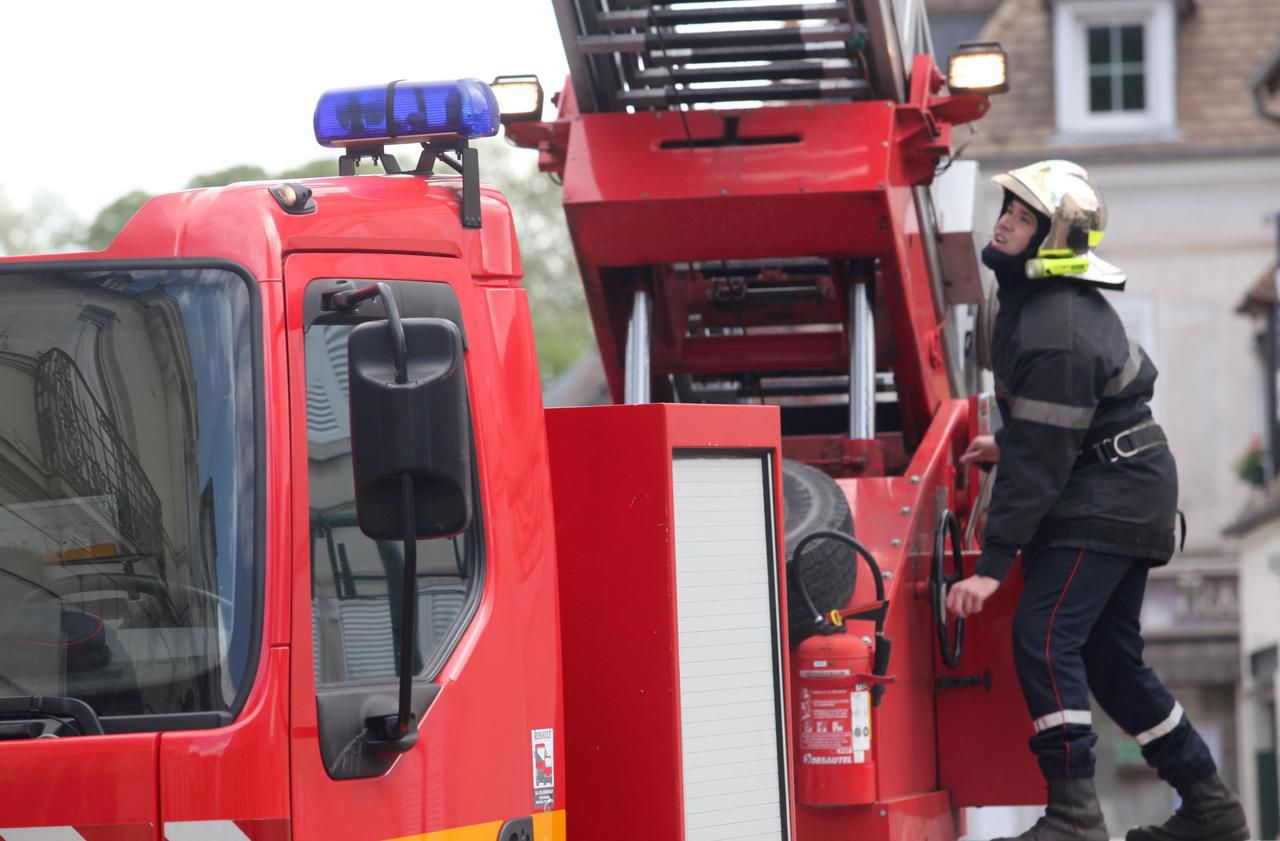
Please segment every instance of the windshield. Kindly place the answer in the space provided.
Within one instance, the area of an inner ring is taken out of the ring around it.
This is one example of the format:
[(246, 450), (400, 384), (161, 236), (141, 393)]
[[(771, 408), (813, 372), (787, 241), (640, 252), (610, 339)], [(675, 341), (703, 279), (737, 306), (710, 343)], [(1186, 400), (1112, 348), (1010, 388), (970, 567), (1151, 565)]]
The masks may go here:
[(233, 708), (251, 658), (255, 587), (255, 460), (252, 309), (247, 281), (225, 269), (160, 268), (128, 271), (38, 271), (0, 274), (0, 624), (0, 695), (60, 695), (83, 699), (101, 716), (222, 712)]

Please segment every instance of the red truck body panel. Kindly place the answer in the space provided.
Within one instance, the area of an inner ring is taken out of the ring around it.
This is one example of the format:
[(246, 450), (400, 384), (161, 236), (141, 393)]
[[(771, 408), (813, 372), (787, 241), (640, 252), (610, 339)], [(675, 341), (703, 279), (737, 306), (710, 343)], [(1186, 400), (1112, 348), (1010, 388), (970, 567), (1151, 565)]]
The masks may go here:
[[(895, 367), (903, 393), (904, 419), (916, 439), (948, 389), (936, 342), (937, 329), (903, 156), (896, 109), (881, 101), (756, 109), (734, 114), (742, 137), (774, 137), (786, 142), (684, 149), (685, 126), (674, 112), (561, 115), (570, 120), (564, 170), (564, 205), (612, 395), (622, 400), (622, 350), (630, 311), (628, 289), (606, 270), (731, 259), (772, 259), (815, 256), (830, 259), (879, 259), (883, 282), (876, 310), (892, 327), (880, 344), (881, 357)], [(657, 285), (654, 316), (661, 340), (654, 343), (653, 373), (807, 370), (817, 366), (848, 368), (848, 334), (824, 333), (685, 339), (684, 324), (695, 302), (672, 296), (671, 286)], [(693, 110), (685, 115), (691, 136), (720, 135), (725, 113)], [(773, 313), (775, 323), (798, 323), (799, 314)]]
[[(484, 228), (464, 231), (458, 219), (456, 180), (374, 176), (311, 181), (319, 211), (302, 217), (285, 214), (261, 184), (162, 196), (145, 205), (106, 252), (57, 256), (56, 263), (140, 268), (166, 258), (231, 261), (245, 268), (255, 280), (261, 326), (265, 491), (261, 646), (248, 700), (233, 725), (207, 730), (0, 743), (0, 771), (6, 794), (0, 802), (0, 828), (74, 826), (89, 839), (187, 838), (234, 829), (252, 839), (317, 838), (493, 838), (505, 820), (532, 815), (536, 841), (564, 838), (564, 784), (558, 781), (553, 804), (534, 810), (531, 730), (546, 728), (563, 735), (553, 521), (538, 368), (511, 214), (499, 193), (483, 190)], [(459, 300), (468, 340), (467, 363), (487, 552), (486, 578), (479, 608), (435, 681), (441, 688), (422, 723), (418, 743), (381, 777), (340, 781), (329, 778), (319, 757), (311, 618), (312, 592), (308, 510), (306, 381), (302, 370), (303, 293), (313, 278), (447, 282)], [(50, 257), (4, 259), (3, 265), (37, 267)]]
[[(695, 686), (682, 676), (681, 636), (699, 633), (680, 624), (678, 603), (681, 597), (676, 542), (690, 525), (673, 499), (673, 463), (679, 452), (765, 457), (770, 477), (769, 498), (773, 517), (781, 523), (781, 469), (777, 410), (773, 407), (649, 404), (548, 410), (548, 426), (561, 574), (560, 590), (569, 768), (568, 795), (573, 806), (567, 824), (572, 837), (636, 841), (685, 838), (693, 829), (686, 825), (687, 770), (682, 751), (708, 753), (707, 738), (682, 730), (682, 705)], [(787, 838), (793, 837), (790, 767), (783, 765), (781, 785), (752, 796), (779, 800)], [(775, 607), (777, 689), (785, 706), (789, 704), (784, 620)], [(780, 533), (771, 531), (773, 575), (784, 600), (786, 571)], [(727, 613), (714, 623), (732, 637), (741, 617)], [(735, 824), (744, 837), (753, 826), (748, 822)]]

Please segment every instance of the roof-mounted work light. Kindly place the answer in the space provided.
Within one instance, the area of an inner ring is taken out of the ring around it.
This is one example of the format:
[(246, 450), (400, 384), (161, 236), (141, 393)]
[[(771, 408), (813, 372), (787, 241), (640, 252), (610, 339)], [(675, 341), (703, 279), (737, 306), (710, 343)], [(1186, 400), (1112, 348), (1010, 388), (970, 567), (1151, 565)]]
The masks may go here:
[(959, 45), (948, 61), (947, 84), (952, 93), (994, 94), (1006, 92), (1009, 88), (1007, 72), (1007, 61), (1005, 52), (1000, 42), (966, 42)]
[(317, 141), (324, 146), (339, 148), (367, 147), (428, 141), (465, 140), (496, 135), (499, 127), (498, 103), (488, 85), (474, 78), (441, 82), (411, 82), (399, 81), (386, 85), (330, 91), (321, 95), (314, 112), (314, 128)]
[(541, 119), (544, 96), (543, 89), (536, 75), (510, 75), (497, 77), (490, 85), (498, 102), (502, 125), (515, 122)]

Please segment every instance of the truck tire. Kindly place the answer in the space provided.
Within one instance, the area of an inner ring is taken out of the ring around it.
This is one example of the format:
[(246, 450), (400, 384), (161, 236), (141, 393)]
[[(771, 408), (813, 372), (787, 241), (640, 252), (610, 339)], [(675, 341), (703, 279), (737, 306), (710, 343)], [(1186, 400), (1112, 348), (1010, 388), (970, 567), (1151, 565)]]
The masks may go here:
[[(815, 632), (813, 618), (797, 588), (791, 549), (806, 535), (823, 530), (834, 530), (853, 536), (853, 519), (846, 497), (833, 479), (819, 469), (785, 458), (782, 463), (783, 483), (784, 533), (787, 561), (788, 602), (787, 609), (790, 644), (795, 645)], [(853, 593), (856, 578), (857, 560), (853, 550), (840, 542), (819, 539), (810, 543), (804, 550), (804, 584), (816, 608), (823, 613), (846, 607)]]

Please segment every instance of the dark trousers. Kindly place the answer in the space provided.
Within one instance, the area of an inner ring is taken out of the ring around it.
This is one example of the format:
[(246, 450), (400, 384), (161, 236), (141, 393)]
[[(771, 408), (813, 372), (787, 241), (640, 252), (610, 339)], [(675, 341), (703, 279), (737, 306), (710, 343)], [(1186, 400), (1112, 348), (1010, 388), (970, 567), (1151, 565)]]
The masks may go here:
[(1029, 743), (1046, 778), (1093, 777), (1096, 735), (1091, 728), (1090, 689), (1106, 714), (1140, 744), (1144, 758), (1168, 782), (1177, 787), (1201, 779), (1217, 769), (1205, 744), (1164, 684), (1144, 662), (1139, 620), (1149, 567), (1145, 561), (1080, 549), (1046, 549), (1023, 559), (1026, 586), (1017, 607), (1014, 625), (1015, 666), (1035, 729)]

